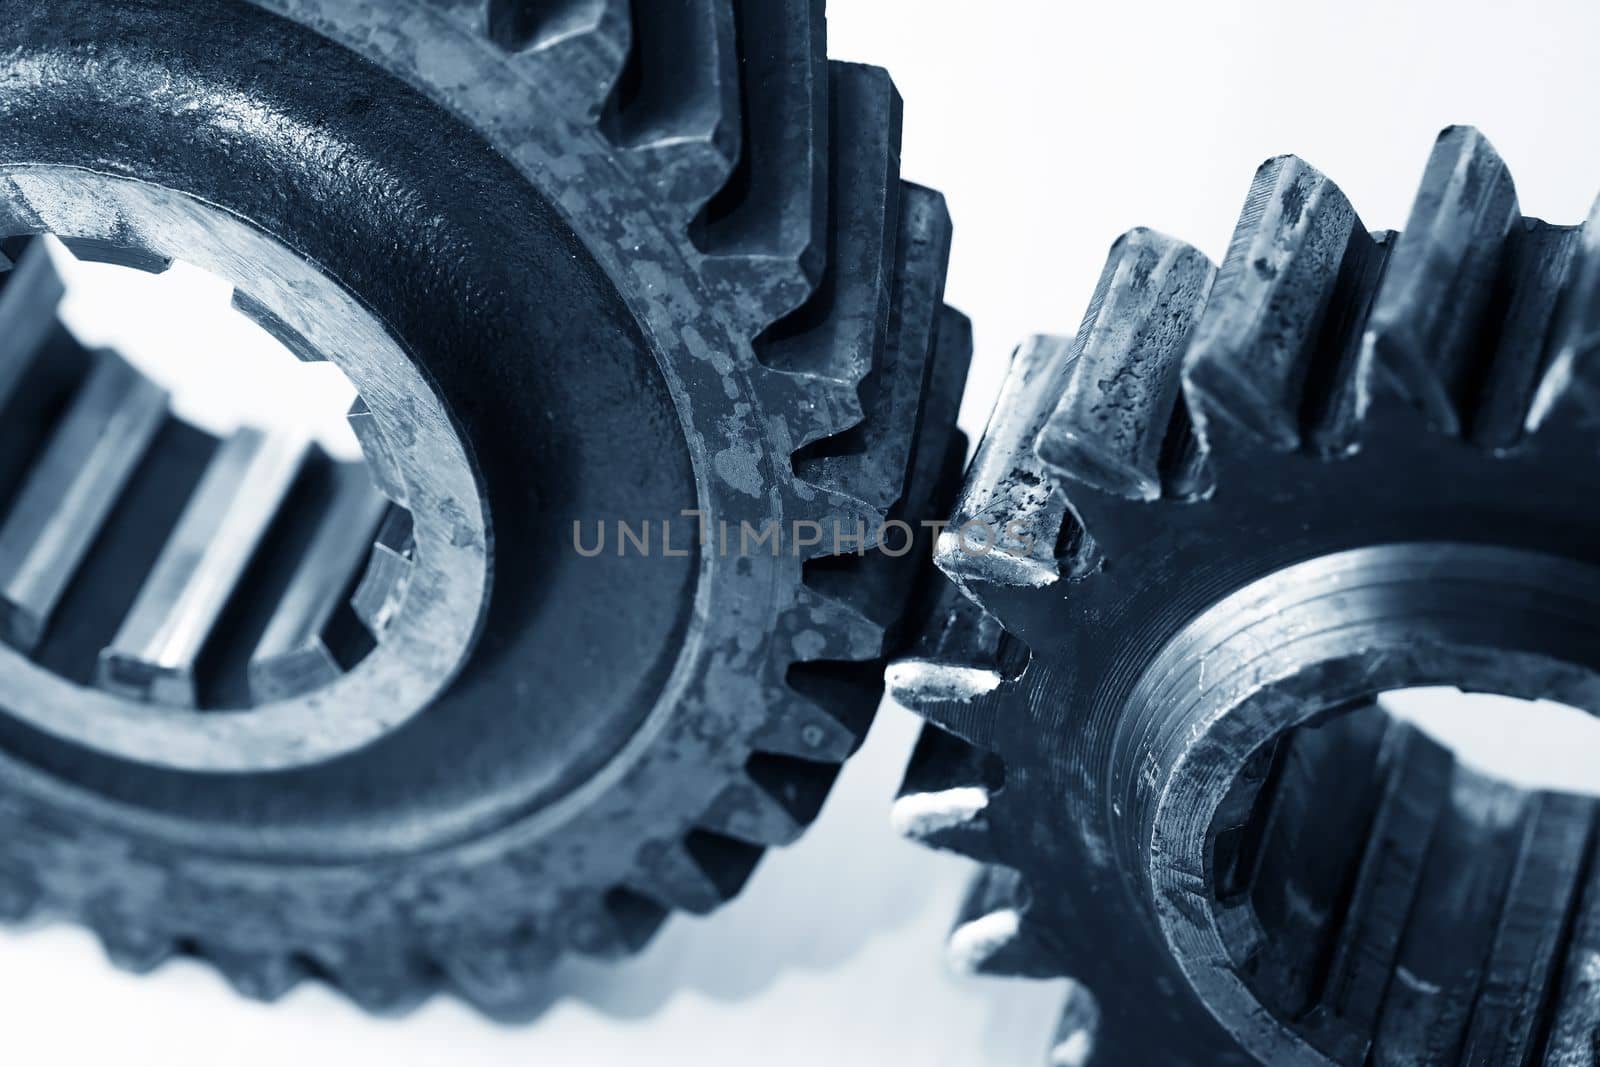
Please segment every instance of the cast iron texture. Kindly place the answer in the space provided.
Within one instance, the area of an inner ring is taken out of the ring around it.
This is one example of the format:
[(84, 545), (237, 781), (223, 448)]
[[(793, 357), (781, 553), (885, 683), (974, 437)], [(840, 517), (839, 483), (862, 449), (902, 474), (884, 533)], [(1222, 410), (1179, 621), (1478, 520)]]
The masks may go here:
[(1593, 806), (1587, 799), (1517, 790), (1456, 766), (1447, 751), (1369, 708), (1376, 694), (1409, 686), (1449, 685), (1600, 710), (1596, 313), (1600, 313), (1600, 213), (1579, 227), (1522, 217), (1506, 167), (1477, 131), (1456, 126), (1439, 136), (1405, 232), (1369, 234), (1338, 188), (1304, 162), (1285, 156), (1262, 165), (1220, 271), (1184, 243), (1141, 229), (1118, 240), (1076, 340), (1038, 338), (1020, 349), (970, 470), (953, 523), (980, 518), (1011, 531), (987, 554), (945, 537), (946, 605), (913, 654), (889, 666), (890, 691), (929, 720), (896, 805), (896, 821), (910, 836), (987, 862), (950, 944), (956, 962), (983, 972), (1072, 978), (1055, 1064), (1594, 1064), (1599, 1036)]
[[(812, 522), (849, 531), (946, 509), (965, 444), (952, 426), (971, 348), (967, 322), (941, 302), (950, 226), (940, 196), (898, 180), (899, 96), (882, 70), (826, 61), (821, 1), (265, 0), (261, 3), (70, 0), (46, 7), (0, 3), (0, 167), (103, 174), (172, 189), (255, 226), (339, 283), (386, 326), (434, 384), (474, 464), (489, 521), (492, 581), (476, 645), (441, 699), (377, 743), (326, 763), (270, 773), (196, 773), (105, 756), (0, 715), (0, 914), (67, 914), (93, 927), (117, 963), (143, 971), (181, 950), (210, 960), (247, 996), (277, 998), (307, 974), (321, 975), (372, 1011), (400, 1011), (447, 985), (493, 1013), (517, 1014), (540, 999), (549, 966), (562, 951), (609, 958), (637, 950), (673, 907), (703, 913), (737, 893), (766, 846), (792, 841), (810, 821), (871, 719), (917, 560), (823, 542), (803, 551), (724, 553), (696, 543), (696, 528)], [(655, 552), (585, 558), (574, 551), (573, 524), (651, 519)], [(11, 236), (76, 225), (30, 184), (11, 199), (39, 208), (5, 220)]]

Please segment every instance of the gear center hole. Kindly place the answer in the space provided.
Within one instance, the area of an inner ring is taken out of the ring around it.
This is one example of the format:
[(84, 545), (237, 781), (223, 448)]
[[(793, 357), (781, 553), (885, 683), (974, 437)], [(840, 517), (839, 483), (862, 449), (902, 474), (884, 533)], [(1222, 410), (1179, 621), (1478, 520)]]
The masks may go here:
[(346, 375), (228, 282), (198, 267), (132, 248), (47, 237), (7, 241), (0, 316), (11, 327), (0, 373), (12, 386), (3, 401), (22, 415), (10, 422), (0, 479), (0, 620), (5, 641), (63, 679), (135, 701), (198, 710), (240, 710), (311, 693), (346, 674), (375, 647), (402, 591), (411, 548), (410, 515), (382, 493), (351, 421), (366, 410)]
[(1579, 910), (1600, 907), (1591, 879), (1600, 759), (1600, 718), (1562, 704), (1430, 687), (1390, 691), (1369, 704), (1319, 717), (1260, 749), (1236, 781), (1213, 824), (1214, 883), (1234, 965), (1261, 1003), (1336, 1062), (1367, 1062), (1364, 1051), (1426, 1047), (1452, 1062), (1467, 1046), (1480, 997), (1504, 997), (1513, 1013), (1536, 1013), (1558, 993), (1570, 957), (1600, 951), (1600, 944), (1584, 945)]

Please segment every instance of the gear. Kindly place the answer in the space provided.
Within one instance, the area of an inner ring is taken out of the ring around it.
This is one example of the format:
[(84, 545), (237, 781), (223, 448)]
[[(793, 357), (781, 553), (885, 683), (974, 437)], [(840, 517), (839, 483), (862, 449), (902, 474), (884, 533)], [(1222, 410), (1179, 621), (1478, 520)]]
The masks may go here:
[[(0, 275), (8, 409), (3, 500), (41, 522), (0, 539), (0, 575), (57, 573), (51, 589), (8, 584), (0, 681), (0, 913), (65, 915), (92, 926), (117, 964), (144, 971), (178, 951), (209, 959), (245, 995), (269, 999), (318, 974), (373, 1011), (400, 1011), (445, 984), (496, 1015), (537, 1006), (559, 953), (615, 957), (637, 949), (673, 908), (705, 912), (738, 892), (766, 846), (792, 841), (810, 821), (878, 704), (882, 658), (897, 642), (917, 555), (822, 542), (719, 552), (721, 530), (869, 529), (948, 508), (965, 443), (952, 427), (970, 356), (970, 327), (942, 302), (951, 227), (940, 196), (898, 179), (900, 100), (884, 71), (826, 60), (821, 1), (261, 0), (258, 4), (69, 0), (0, 6), (0, 236), (16, 269)], [(54, 233), (77, 255), (156, 270), (183, 258), (235, 283), (235, 303), (302, 358), (334, 361), (361, 394), (350, 416), (382, 500), (345, 470), (245, 434), (219, 443), (165, 412), (164, 398), (112, 356), (83, 353), (53, 320), (59, 285), (27, 242)], [(583, 551), (594, 529), (626, 521), (643, 550)], [(84, 450), (110, 424), (125, 447)], [(40, 538), (72, 527), (71, 548)], [(52, 343), (76, 358), (37, 358)]]
[(936, 557), (951, 582), (915, 650), (887, 670), (892, 694), (928, 718), (894, 814), (910, 836), (986, 862), (950, 942), (952, 958), (975, 971), (1072, 978), (1056, 1064), (1594, 1064), (1600, 1025), (1594, 988), (1600, 901), (1594, 800), (1515, 788), (1455, 763), (1452, 754), (1373, 704), (1384, 691), (1441, 684), (1600, 711), (1600, 521), (1595, 426), (1600, 299), (1600, 209), (1581, 227), (1523, 218), (1507, 168), (1479, 132), (1458, 126), (1439, 136), (1403, 233), (1369, 233), (1335, 184), (1293, 156), (1260, 168), (1220, 271), (1184, 243), (1141, 229), (1116, 242), (1076, 339), (1036, 338), (1018, 351)]

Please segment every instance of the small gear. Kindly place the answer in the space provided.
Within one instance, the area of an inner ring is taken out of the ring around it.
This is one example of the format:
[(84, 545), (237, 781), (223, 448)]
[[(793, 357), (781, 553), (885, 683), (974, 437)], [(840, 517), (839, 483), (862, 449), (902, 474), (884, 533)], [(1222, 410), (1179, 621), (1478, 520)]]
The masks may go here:
[(1478, 131), (1454, 126), (1439, 136), (1403, 233), (1370, 233), (1335, 184), (1294, 156), (1270, 160), (1258, 171), (1221, 269), (1183, 242), (1138, 229), (1116, 242), (1076, 339), (1036, 338), (1018, 351), (936, 557), (949, 582), (916, 649), (887, 669), (892, 694), (928, 719), (894, 811), (912, 837), (986, 862), (949, 944), (955, 961), (977, 971), (1073, 979), (1054, 1057), (1056, 1064), (1593, 1064), (1599, 1043), (1600, 872), (1594, 799), (1517, 788), (1475, 771), (1373, 702), (1382, 692), (1436, 684), (1600, 710), (1600, 479), (1595, 418), (1600, 376), (1600, 209), (1581, 227), (1523, 217), (1506, 166)]
[[(70, 548), (0, 531), (0, 573), (58, 573), (63, 588), (6, 587), (7, 644), (0, 659), (0, 914), (62, 914), (92, 926), (117, 964), (146, 971), (177, 951), (211, 960), (240, 993), (269, 1000), (316, 974), (374, 1011), (400, 1011), (447, 985), (494, 1014), (517, 1015), (542, 999), (551, 962), (565, 951), (608, 958), (636, 950), (672, 909), (706, 912), (738, 892), (766, 846), (792, 841), (815, 816), (842, 762), (859, 744), (880, 696), (882, 659), (897, 641), (918, 555), (790, 530), (867, 531), (948, 508), (965, 444), (953, 426), (971, 349), (969, 324), (942, 302), (951, 223), (939, 195), (899, 179), (900, 98), (883, 70), (826, 60), (821, 0), (271, 0), (217, 3), (68, 0), (0, 6), (0, 234), (14, 270), (0, 275), (8, 433), (0, 486), (11, 508), (81, 532)], [(220, 442), (171, 416), (160, 393), (111, 356), (82, 353), (54, 320), (60, 285), (28, 243), (49, 233), (78, 255), (157, 271), (182, 258), (235, 283), (235, 304), (304, 359), (337, 363), (361, 395), (351, 415), (374, 485), (247, 432)], [(38, 460), (84, 453), (71, 427), (130, 426), (140, 432), (76, 465)], [(785, 543), (725, 551), (745, 526)], [(582, 546), (607, 527), (617, 539), (596, 553)]]

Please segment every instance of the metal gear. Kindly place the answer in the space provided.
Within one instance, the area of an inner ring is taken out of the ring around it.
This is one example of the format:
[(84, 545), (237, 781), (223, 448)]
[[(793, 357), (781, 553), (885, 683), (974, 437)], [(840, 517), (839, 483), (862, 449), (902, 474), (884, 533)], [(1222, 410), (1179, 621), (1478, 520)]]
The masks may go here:
[(1221, 269), (1172, 238), (1137, 229), (1116, 242), (1076, 340), (1037, 338), (1018, 351), (936, 557), (951, 583), (917, 650), (888, 669), (892, 693), (928, 719), (894, 813), (908, 835), (987, 862), (951, 940), (952, 958), (978, 971), (1073, 979), (1054, 1057), (1056, 1064), (1594, 1064), (1600, 1044), (1600, 878), (1593, 799), (1518, 789), (1456, 764), (1450, 752), (1372, 705), (1383, 691), (1438, 684), (1600, 710), (1600, 464), (1595, 463), (1600, 387), (1600, 208), (1580, 227), (1523, 218), (1507, 168), (1479, 132), (1456, 126), (1439, 136), (1403, 233), (1369, 233), (1337, 186), (1296, 157), (1273, 158), (1259, 169)]
[[(64, 915), (92, 926), (117, 964), (144, 971), (178, 951), (211, 960), (241, 993), (268, 999), (317, 974), (376, 1012), (402, 1010), (443, 985), (499, 1015), (538, 1004), (552, 960), (565, 951), (608, 958), (638, 949), (672, 907), (703, 913), (736, 893), (767, 846), (792, 841), (811, 820), (876, 709), (883, 656), (896, 642), (918, 558), (824, 540), (803, 551), (718, 552), (723, 524), (856, 530), (948, 508), (965, 444), (953, 426), (971, 349), (968, 323), (941, 301), (951, 227), (940, 196), (898, 179), (899, 97), (881, 69), (826, 61), (821, 0), (384, 0), (259, 1), (0, 3), (0, 232), (7, 255), (0, 294), (7, 416), (1, 556), (7, 644), (0, 657), (0, 916)], [(380, 496), (339, 467), (246, 436), (219, 443), (168, 415), (160, 393), (110, 355), (83, 353), (54, 320), (59, 286), (28, 242), (54, 233), (77, 255), (157, 270), (178, 257), (233, 281), (238, 305), (302, 357), (338, 363), (362, 396), (351, 415)], [(649, 521), (654, 552), (580, 553), (576, 525)]]

